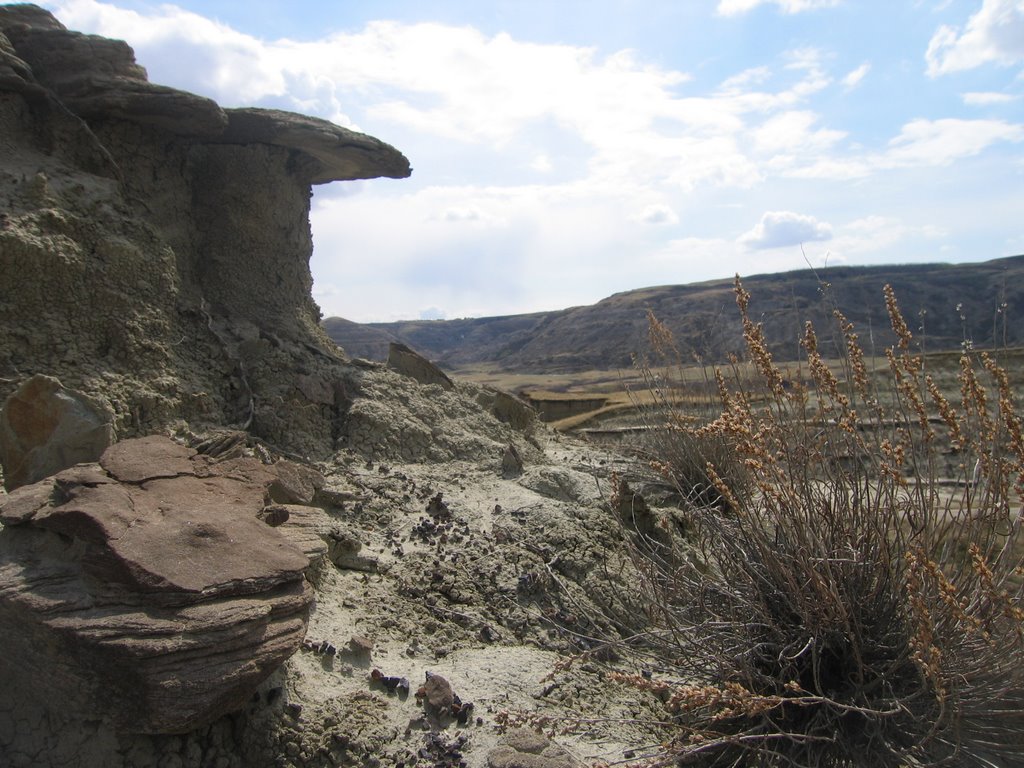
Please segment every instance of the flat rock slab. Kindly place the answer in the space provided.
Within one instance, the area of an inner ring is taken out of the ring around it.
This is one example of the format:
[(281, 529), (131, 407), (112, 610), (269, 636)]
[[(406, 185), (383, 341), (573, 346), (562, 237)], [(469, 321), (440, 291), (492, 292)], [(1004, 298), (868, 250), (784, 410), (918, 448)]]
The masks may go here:
[[(0, 509), (0, 522), (17, 525), (26, 523), (94, 545), (82, 562), (94, 572), (134, 590), (205, 595), (254, 593), (297, 578), (310, 564), (304, 552), (260, 519), (276, 477), (255, 459), (238, 459), (216, 463), (164, 437), (147, 437), (115, 444), (103, 454), (98, 464), (77, 467), (12, 494)], [(49, 502), (29, 515), (25, 511), (47, 493), (46, 488), (53, 488)]]
[(488, 754), (487, 763), (488, 768), (576, 768), (581, 765), (568, 751), (542, 734), (526, 728), (519, 728), (508, 732), (501, 740), (498, 746)]
[(280, 110), (256, 108), (240, 108), (226, 110), (230, 123), (220, 139), (227, 143), (243, 144), (260, 143), (280, 146), (303, 152), (309, 165), (304, 174), (313, 185), (334, 181), (365, 179), (381, 177), (404, 178), (411, 174), (410, 162), (393, 147), (373, 137), (344, 128), (325, 120)]
[(80, 464), (43, 481), (17, 489), (0, 502), (0, 635), (5, 638), (0, 667), (0, 712), (17, 706), (16, 696), (37, 698), (44, 706), (55, 707), (54, 718), (111, 719), (120, 729), (142, 733), (173, 733), (194, 729), (244, 705), (258, 684), (301, 644), (313, 593), (304, 576), (312, 556), (322, 555), (324, 547), (307, 552), (261, 519), (276, 477), (272, 469), (251, 458), (216, 462), (164, 437), (152, 437), (116, 443), (95, 464)]

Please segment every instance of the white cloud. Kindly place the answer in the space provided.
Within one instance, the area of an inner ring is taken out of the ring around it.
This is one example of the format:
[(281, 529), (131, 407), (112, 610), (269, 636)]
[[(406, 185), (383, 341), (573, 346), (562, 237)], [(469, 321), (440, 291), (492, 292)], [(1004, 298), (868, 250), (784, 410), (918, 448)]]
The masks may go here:
[(652, 204), (643, 209), (635, 218), (636, 221), (646, 224), (663, 225), (676, 224), (679, 220), (677, 215), (671, 207), (665, 204)]
[(501, 216), (484, 209), (471, 201), (464, 204), (448, 206), (439, 216), (433, 217), (445, 223), (458, 224), (469, 224), (487, 227), (498, 227), (507, 225), (508, 221)]
[(821, 157), (808, 164), (793, 163), (787, 170), (787, 176), (810, 179), (855, 179), (891, 169), (945, 166), (962, 159), (978, 155), (999, 142), (1024, 142), (1024, 125), (995, 120), (947, 118), (938, 120), (917, 119), (903, 125), (899, 134), (891, 139), (885, 152), (868, 152), (848, 157)]
[(814, 112), (799, 110), (794, 110), (781, 113), (770, 118), (753, 131), (754, 144), (759, 151), (770, 154), (783, 153), (813, 153), (822, 152), (829, 149), (846, 136), (845, 132), (823, 128), (815, 129), (818, 117)]
[(771, 71), (769, 67), (765, 66), (760, 66), (749, 68), (726, 79), (720, 86), (720, 90), (724, 92), (733, 92), (742, 91), (752, 86), (758, 85), (762, 84), (771, 78)]
[(146, 15), (93, 0), (64, 0), (48, 4), (60, 20), (71, 29), (90, 31), (97, 30), (106, 36), (128, 40), (135, 49), (149, 52), (155, 61), (164, 60), (194, 82), (193, 89), (213, 96), (227, 105), (249, 104), (267, 96), (281, 96), (292, 90), (309, 93), (317, 83), (296, 83), (296, 74), (287, 67), (287, 49), (294, 44), (284, 41), (274, 49), (269, 49), (260, 41), (218, 22), (171, 5), (159, 5)]
[(826, 55), (821, 49), (811, 46), (789, 49), (784, 54), (787, 69), (808, 70), (819, 70)]
[[(829, 112), (846, 89), (862, 84), (871, 66), (835, 69), (840, 54), (803, 46), (771, 58), (744, 58), (729, 78), (717, 65), (697, 72), (722, 72), (710, 85), (632, 51), (606, 52), (574, 45), (536, 44), (463, 26), (377, 22), (304, 41), (254, 38), (169, 5), (133, 2), (134, 13), (97, 0), (57, 0), (47, 3), (69, 27), (127, 39), (155, 81), (210, 95), (227, 106), (253, 104), (299, 110), (367, 130), (406, 151), (417, 169), (413, 179), (397, 183), (386, 180), (318, 188), (313, 203), (315, 296), (326, 312), (363, 320), (405, 317), (443, 307), (448, 316), (494, 315), (587, 303), (628, 287), (703, 279), (753, 266), (760, 270), (803, 266), (798, 243), (823, 242), (818, 248), (874, 259), (879, 248), (906, 231), (902, 246), (926, 236), (894, 222), (840, 226), (834, 211), (862, 218), (875, 190), (888, 200), (913, 198), (923, 173), (890, 171), (942, 166), (1024, 137), (1022, 124), (999, 120), (923, 119), (906, 122), (889, 144), (857, 145), (856, 118), (843, 109)], [(730, 203), (752, 212), (785, 206), (815, 211), (836, 226), (790, 211), (768, 212), (750, 232)], [(725, 0), (719, 11), (740, 13), (765, 2)], [(773, 2), (784, 13), (825, 6), (829, 3)], [(792, 183), (791, 179), (858, 179), (858, 185)], [(895, 217), (909, 203), (884, 208)], [(691, 235), (666, 245), (672, 234)], [(624, 275), (622, 253), (631, 255)]]
[(976, 155), (994, 143), (1001, 141), (1019, 142), (1024, 140), (1024, 126), (999, 120), (970, 120), (949, 118), (935, 121), (920, 119), (904, 124), (900, 134), (889, 142), (889, 149), (877, 164), (886, 167), (900, 167), (926, 165), (932, 166), (947, 165), (958, 159)]
[[(522, 42), (505, 33), (489, 36), (473, 28), (430, 23), (371, 22), (360, 30), (337, 32), (315, 41), (259, 40), (170, 5), (157, 6), (148, 16), (93, 0), (60, 0), (52, 5), (70, 27), (128, 39), (155, 80), (209, 95), (228, 106), (251, 104), (294, 109), (358, 128), (363, 122), (384, 139), (406, 132), (479, 147), (481, 152), (508, 151), (530, 131), (553, 125), (563, 139), (577, 142), (582, 160), (572, 167), (587, 174), (594, 185), (619, 186), (636, 178), (689, 191), (700, 185), (748, 187), (763, 180), (763, 173), (743, 149), (750, 117), (798, 107), (830, 84), (819, 50), (807, 47), (786, 53), (786, 70), (794, 73), (775, 89), (753, 90), (771, 76), (767, 67), (751, 68), (724, 82), (721, 91), (703, 97), (680, 94), (690, 75), (645, 62), (626, 49), (603, 57), (590, 47)], [(555, 147), (534, 145), (519, 166), (558, 177), (551, 157), (563, 155)]]
[(830, 240), (832, 236), (832, 229), (829, 224), (818, 221), (815, 217), (788, 211), (770, 211), (764, 213), (759, 223), (752, 229), (738, 238), (737, 242), (748, 250), (762, 250), (801, 245), (806, 242)]
[(1010, 65), (1024, 60), (1024, 0), (984, 0), (981, 9), (969, 18), (965, 29), (961, 32), (958, 28), (946, 25), (941, 26), (932, 37), (925, 55), (928, 74), (933, 77), (943, 74), (972, 69), (991, 62), (1004, 65)]
[[(637, 224), (622, 213), (631, 209), (641, 192), (635, 187), (613, 190), (595, 190), (583, 183), (566, 185), (482, 186), (431, 186), (394, 196), (362, 195), (343, 199), (315, 198), (311, 217), (316, 247), (310, 265), (316, 278), (315, 295), (326, 315), (340, 315), (359, 321), (416, 316), (422, 307), (443, 307), (448, 317), (483, 316), (561, 308), (573, 304), (590, 303), (623, 288), (622, 254), (630, 253), (630, 276), (646, 274), (651, 281), (658, 281), (653, 270), (645, 265)], [(486, 214), (500, 213), (506, 224), (497, 237), (494, 229), (473, 220), (446, 221), (442, 213), (451, 212), (458, 218), (473, 210)], [(337, 287), (337, 292), (320, 291), (320, 284)], [(643, 229), (653, 237), (659, 228), (652, 227)]]
[(541, 173), (548, 173), (552, 171), (553, 167), (550, 159), (546, 154), (542, 153), (536, 156), (530, 163), (530, 167), (534, 170)]
[(903, 247), (915, 244), (914, 250), (921, 250), (921, 243), (928, 243), (927, 251), (933, 250), (933, 242), (948, 236), (948, 231), (934, 225), (915, 226), (907, 224), (895, 217), (874, 214), (858, 218), (838, 227), (834, 238), (829, 244), (829, 250), (836, 261), (862, 261), (873, 257), (882, 252), (897, 252)]
[(839, 4), (839, 0), (720, 0), (716, 11), (721, 15), (728, 16), (746, 13), (763, 4), (772, 3), (778, 6), (783, 13), (791, 14), (824, 8), (834, 7)]
[(1004, 93), (994, 92), (970, 92), (962, 94), (962, 99), (965, 105), (972, 106), (985, 106), (1009, 103), (1018, 99), (1018, 96)]
[(866, 62), (850, 72), (842, 78), (842, 83), (848, 91), (858, 86), (871, 69), (870, 63)]
[(471, 208), (448, 208), (441, 216), (442, 220), (450, 222), (477, 221), (481, 220), (481, 215), (478, 210)]

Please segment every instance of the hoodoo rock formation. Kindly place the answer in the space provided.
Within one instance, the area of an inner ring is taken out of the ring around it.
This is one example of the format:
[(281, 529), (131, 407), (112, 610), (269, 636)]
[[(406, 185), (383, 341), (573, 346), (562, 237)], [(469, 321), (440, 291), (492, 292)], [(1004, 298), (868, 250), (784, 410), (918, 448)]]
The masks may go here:
[(0, 327), (0, 402), (29, 374), (48, 374), (106, 408), (118, 438), (147, 434), (182, 420), (192, 425), (242, 425), (273, 444), (308, 456), (330, 453), (356, 383), (352, 372), (318, 326), (320, 312), (311, 297), (309, 210), (312, 184), (379, 177), (401, 178), (411, 174), (407, 159), (387, 144), (321, 120), (274, 110), (223, 109), (209, 99), (151, 83), (126, 43), (66, 30), (50, 13), (34, 5), (0, 5), (0, 252)]
[[(0, 403), (4, 403), (0, 454), (10, 495), (0, 492), (0, 679), (0, 763), (7, 765), (107, 764), (121, 734), (181, 733), (205, 726), (247, 704), (260, 683), (301, 646), (312, 601), (313, 562), (327, 553), (322, 511), (306, 507), (324, 478), (302, 464), (241, 456), (246, 440), (307, 457), (324, 457), (334, 450), (361, 374), (323, 334), (311, 293), (309, 208), (313, 183), (410, 175), (408, 160), (388, 144), (318, 119), (266, 109), (223, 109), (209, 99), (151, 83), (125, 42), (76, 33), (37, 5), (0, 5)], [(243, 429), (206, 440), (207, 456), (153, 432), (199, 441), (202, 432), (233, 426)], [(290, 508), (305, 525), (287, 525)]]

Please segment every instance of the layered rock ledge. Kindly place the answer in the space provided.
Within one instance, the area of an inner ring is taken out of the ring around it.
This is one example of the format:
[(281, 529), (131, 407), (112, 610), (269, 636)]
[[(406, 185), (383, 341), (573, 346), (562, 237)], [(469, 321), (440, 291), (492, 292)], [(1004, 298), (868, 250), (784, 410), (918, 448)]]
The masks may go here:
[(282, 473), (249, 457), (216, 462), (164, 437), (122, 441), (107, 450), (98, 463), (81, 464), (0, 498), (0, 635), (6, 642), (0, 658), (0, 711), (40, 708), (60, 723), (62, 711), (109, 722), (128, 733), (180, 733), (202, 726), (246, 704), (261, 681), (300, 646), (314, 592), (303, 575), (312, 564), (303, 549), (259, 517), (272, 498), (292, 498), (287, 489), (295, 486), (292, 467)]

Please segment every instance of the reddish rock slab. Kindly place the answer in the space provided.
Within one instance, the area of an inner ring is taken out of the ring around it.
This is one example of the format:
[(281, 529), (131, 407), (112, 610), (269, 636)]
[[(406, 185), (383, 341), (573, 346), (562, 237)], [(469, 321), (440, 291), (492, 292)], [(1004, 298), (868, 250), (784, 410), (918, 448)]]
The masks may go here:
[(326, 546), (304, 548), (261, 520), (275, 474), (255, 459), (236, 459), (217, 463), (161, 436), (121, 442), (104, 453), (99, 463), (78, 465), (44, 481), (19, 488), (0, 501), (0, 636), (6, 639), (0, 659), (0, 696), (33, 696), (44, 707), (70, 708), (87, 719), (107, 719), (128, 732), (177, 733), (199, 727), (245, 704), (259, 683), (301, 644), (313, 595), (305, 576), (312, 557), (321, 557)]
[(196, 466), (191, 460), (196, 454), (195, 450), (160, 436), (150, 436), (117, 443), (107, 449), (99, 460), (100, 465), (105, 472), (119, 482), (139, 484), (149, 480), (195, 474)]

